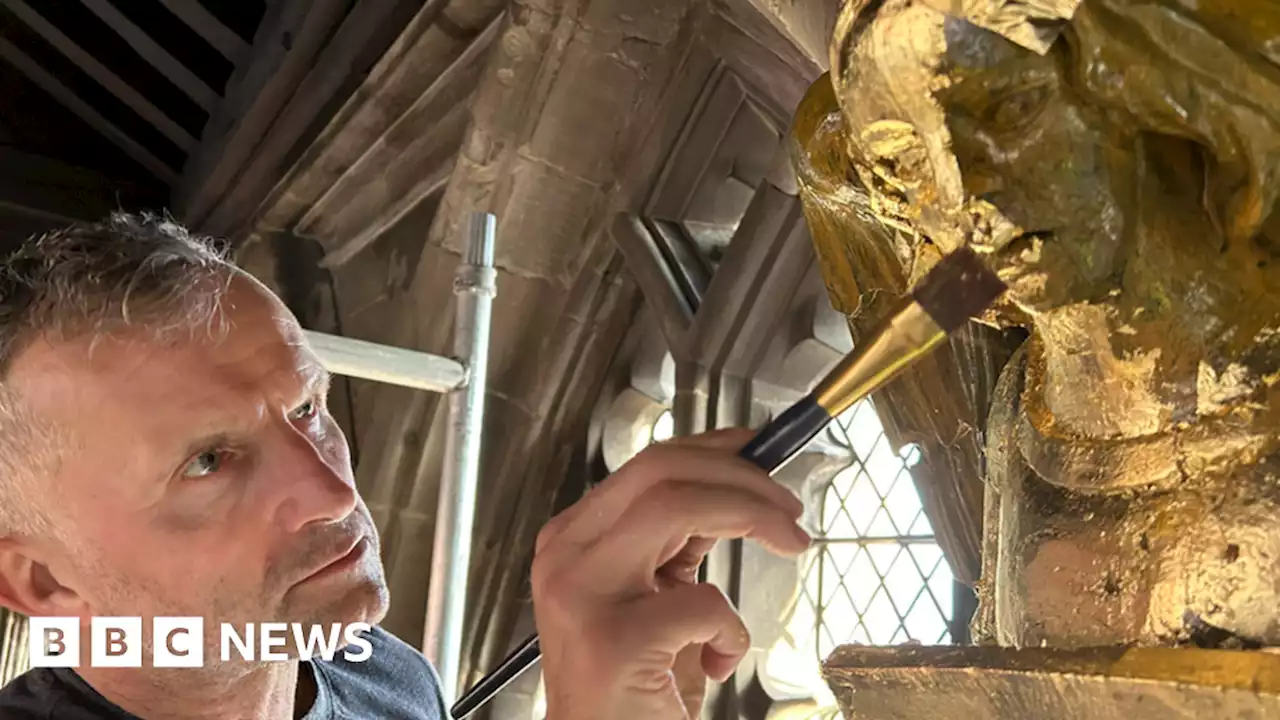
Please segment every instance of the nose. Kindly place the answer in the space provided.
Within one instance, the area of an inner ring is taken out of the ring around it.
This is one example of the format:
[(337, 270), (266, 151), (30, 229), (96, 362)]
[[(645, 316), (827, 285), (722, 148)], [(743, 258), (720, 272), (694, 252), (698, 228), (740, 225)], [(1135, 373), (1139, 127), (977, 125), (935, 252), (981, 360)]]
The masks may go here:
[[(340, 521), (352, 513), (357, 506), (358, 499), (355, 487), (349, 479), (349, 468), (343, 466), (345, 453), (326, 452), (314, 439), (287, 422), (282, 422), (273, 439), (274, 451), (269, 454), (268, 467), (264, 467), (264, 481), (274, 488), (275, 521), (289, 532), (295, 532), (312, 523), (322, 524)], [(346, 443), (339, 430), (333, 428), (339, 437), (324, 442)]]

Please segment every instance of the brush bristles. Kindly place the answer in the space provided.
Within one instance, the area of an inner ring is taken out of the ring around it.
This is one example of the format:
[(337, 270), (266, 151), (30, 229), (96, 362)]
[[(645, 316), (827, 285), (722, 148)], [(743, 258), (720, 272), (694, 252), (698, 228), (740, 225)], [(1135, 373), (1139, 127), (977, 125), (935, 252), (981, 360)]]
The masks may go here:
[(964, 325), (968, 320), (981, 314), (988, 309), (1008, 288), (972, 249), (964, 247), (947, 256), (920, 281), (912, 292), (913, 298), (934, 320), (943, 331), (949, 334)]

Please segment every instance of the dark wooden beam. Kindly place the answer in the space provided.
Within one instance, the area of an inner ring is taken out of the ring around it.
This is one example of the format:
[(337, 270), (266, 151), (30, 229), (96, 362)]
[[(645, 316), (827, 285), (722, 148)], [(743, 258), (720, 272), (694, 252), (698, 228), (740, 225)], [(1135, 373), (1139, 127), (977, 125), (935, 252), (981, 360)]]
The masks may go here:
[(80, 0), (84, 6), (121, 36), (132, 48), (200, 107), (207, 111), (214, 107), (220, 98), (205, 82), (169, 53), (107, 0)]
[(197, 140), (145, 97), (59, 30), (51, 23), (21, 0), (0, 0), (0, 2), (46, 41), (142, 118), (150, 123), (181, 150), (189, 152), (197, 145)]
[(159, 0), (166, 8), (198, 34), (235, 66), (243, 59), (250, 49), (248, 44), (213, 15), (197, 0)]
[(202, 229), (212, 207), (233, 183), (303, 79), (346, 11), (346, 0), (282, 0), (270, 3), (256, 34), (252, 50), (238, 66), (227, 87), (223, 100), (205, 127), (199, 148), (189, 158), (171, 203), (182, 222)]
[[(295, 233), (319, 239), (329, 251), (324, 263), (328, 268), (342, 265), (375, 240), (426, 197), (442, 190), (456, 162), (456, 154), (471, 115), (466, 102), (478, 81), (483, 59), (497, 33), (500, 21), (496, 20), (447, 68), (388, 129), (366, 146), (362, 156), (342, 174), (296, 223)], [(307, 184), (310, 175), (306, 173), (297, 179)], [(298, 196), (290, 183), (290, 197)], [(322, 172), (318, 167), (307, 171)]]
[[(460, 95), (452, 89), (474, 87), (497, 29), (503, 6), (502, 0), (458, 0), (443, 9), (436, 3), (427, 3), (380, 59), (350, 99), (295, 164), (264, 204), (258, 227), (272, 230), (312, 225), (316, 215), (326, 215), (327, 198), (343, 195), (341, 187), (359, 175), (361, 184), (369, 181), (361, 167), (396, 161), (399, 147), (412, 143), (416, 135), (433, 124), (433, 118), (421, 114), (433, 107), (441, 116), (452, 108), (442, 109), (438, 98), (453, 96), (459, 104), (466, 104), (466, 93)], [(464, 15), (462, 21), (451, 18), (453, 14)], [(419, 174), (430, 175), (428, 167)]]
[(34, 83), (87, 124), (115, 144), (130, 157), (167, 184), (174, 184), (177, 180), (178, 174), (122, 130), (117, 127), (14, 45), (0, 37), (0, 56), (24, 74)]
[[(0, 217), (7, 215), (15, 215), (27, 219), (41, 222), (42, 224), (63, 225), (68, 225), (82, 219), (62, 214), (52, 211), (19, 203), (0, 197)], [(5, 237), (3, 242), (8, 243), (9, 238)]]
[(0, 167), (5, 169), (0, 175), (0, 205), (9, 211), (64, 224), (79, 221), (97, 221), (118, 206), (119, 187), (114, 180), (85, 169), (74, 167), (50, 158), (19, 151), (6, 147), (0, 147)]
[(397, 20), (415, 6), (413, 0), (359, 0), (324, 44), (305, 76), (240, 170), (233, 183), (225, 187), (201, 223), (207, 232), (235, 237), (245, 230), (274, 186), (288, 170), (288, 166), (305, 147), (299, 140), (320, 129), (316, 125), (317, 116), (331, 108), (355, 76), (368, 70), (401, 28)]
[(390, 197), (375, 219), (321, 260), (321, 267), (332, 269), (342, 266), (371, 244), (379, 237), (396, 225), (400, 220), (427, 198), (444, 189), (452, 173), (457, 161), (456, 155), (450, 155), (447, 160), (437, 165), (433, 172), (421, 176), (404, 194)]

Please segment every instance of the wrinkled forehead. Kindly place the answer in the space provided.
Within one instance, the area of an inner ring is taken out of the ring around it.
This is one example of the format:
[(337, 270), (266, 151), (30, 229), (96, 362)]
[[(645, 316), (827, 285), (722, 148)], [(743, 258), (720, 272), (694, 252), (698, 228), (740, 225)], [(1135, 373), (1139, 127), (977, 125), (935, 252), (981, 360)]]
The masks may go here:
[(294, 393), (323, 370), (306, 346), (299, 326), (279, 300), (253, 281), (236, 278), (223, 299), (219, 332), (167, 333), (159, 339), (144, 325), (103, 336), (59, 341), (38, 340), (16, 358), (7, 379), (32, 411), (71, 431), (78, 444), (129, 443), (151, 451), (196, 428), (210, 414), (231, 412), (247, 399)]

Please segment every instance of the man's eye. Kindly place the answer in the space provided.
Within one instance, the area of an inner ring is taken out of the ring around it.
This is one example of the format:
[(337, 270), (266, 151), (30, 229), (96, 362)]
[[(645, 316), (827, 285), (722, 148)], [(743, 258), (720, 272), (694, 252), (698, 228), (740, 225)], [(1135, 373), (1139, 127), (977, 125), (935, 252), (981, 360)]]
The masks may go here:
[(223, 453), (216, 451), (207, 451), (195, 457), (183, 471), (183, 476), (189, 478), (197, 478), (206, 477), (215, 473), (221, 469), (224, 459)]
[(319, 412), (319, 402), (312, 400), (305, 403), (292, 412), (292, 419), (308, 419), (313, 417)]

